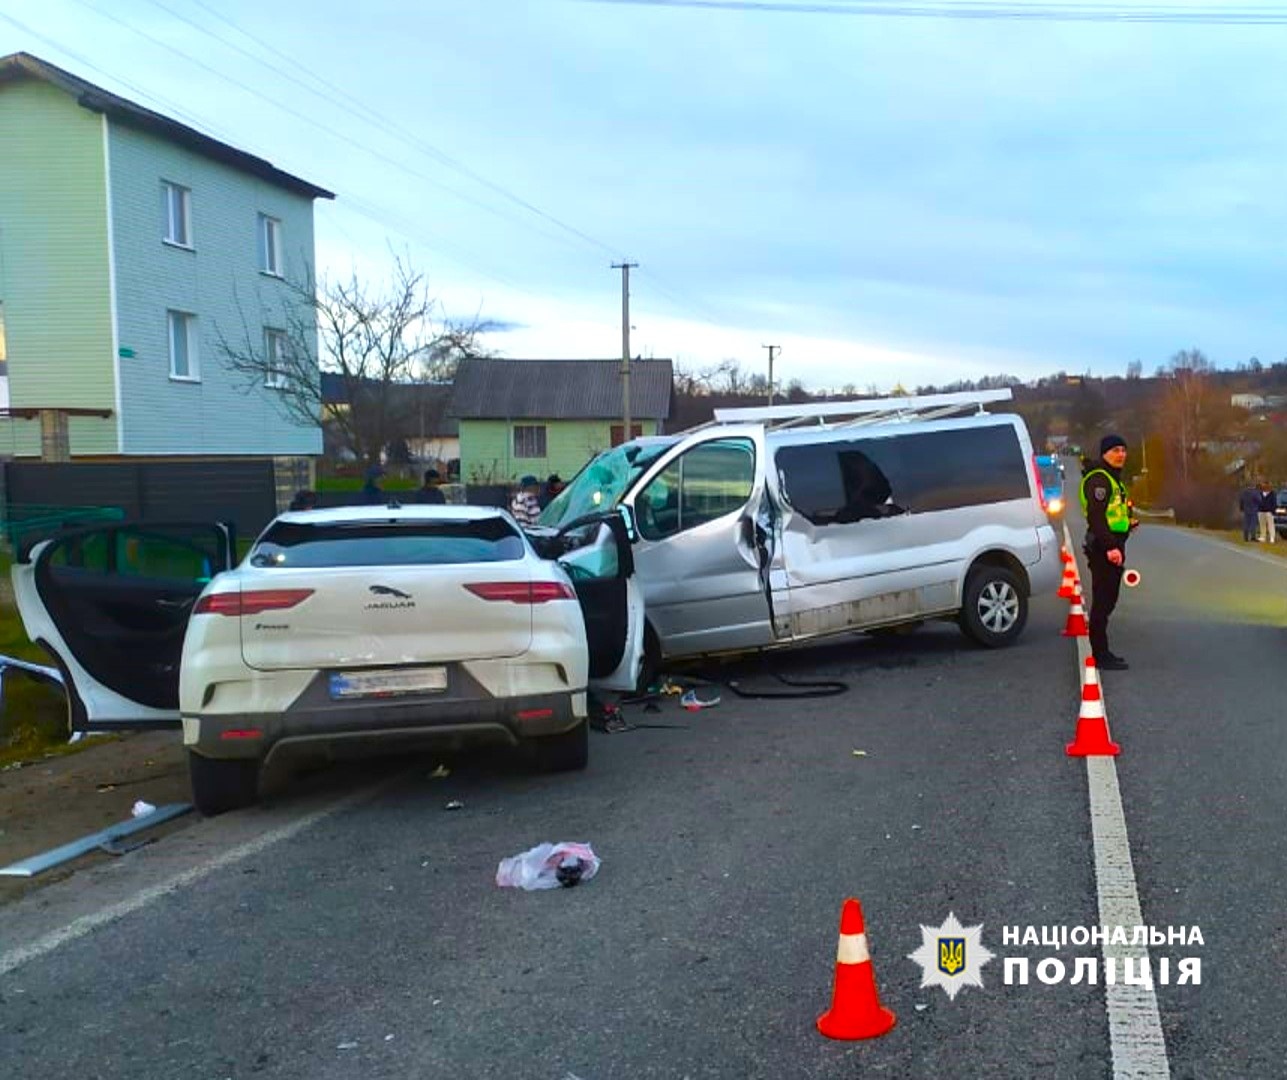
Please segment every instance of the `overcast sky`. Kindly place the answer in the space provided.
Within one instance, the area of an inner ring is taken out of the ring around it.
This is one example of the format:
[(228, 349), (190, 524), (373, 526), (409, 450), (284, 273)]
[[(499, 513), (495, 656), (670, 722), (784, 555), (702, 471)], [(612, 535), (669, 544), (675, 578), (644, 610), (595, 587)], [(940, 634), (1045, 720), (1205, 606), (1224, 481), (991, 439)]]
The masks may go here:
[(317, 208), (317, 256), (323, 271), (383, 275), (395, 249), (427, 271), (452, 313), (515, 324), (487, 342), (505, 356), (583, 357), (621, 354), (620, 274), (609, 263), (632, 260), (632, 352), (702, 369), (729, 357), (762, 372), (769, 342), (783, 346), (776, 374), (817, 387), (938, 383), (1005, 371), (1025, 378), (1058, 371), (1116, 374), (1138, 358), (1148, 373), (1181, 348), (1200, 347), (1221, 366), (1286, 355), (1287, 217), (1287, 28), (904, 18), (536, 0), (258, 0), (5, 0), (0, 12), (0, 53), (26, 50), (267, 159), (339, 194)]

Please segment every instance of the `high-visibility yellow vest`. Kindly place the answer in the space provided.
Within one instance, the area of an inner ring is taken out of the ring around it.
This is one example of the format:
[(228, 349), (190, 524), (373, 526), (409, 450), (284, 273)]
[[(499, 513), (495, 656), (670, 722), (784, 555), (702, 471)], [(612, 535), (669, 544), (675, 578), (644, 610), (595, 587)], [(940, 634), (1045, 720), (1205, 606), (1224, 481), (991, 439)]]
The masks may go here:
[(1102, 474), (1109, 480), (1111, 492), (1106, 509), (1106, 520), (1110, 531), (1116, 533), (1126, 533), (1130, 531), (1130, 507), (1126, 488), (1105, 469), (1097, 468), (1086, 474), (1083, 478), (1079, 494), (1081, 507), (1084, 515), (1087, 513), (1088, 503), (1086, 484), (1089, 479), (1098, 473)]

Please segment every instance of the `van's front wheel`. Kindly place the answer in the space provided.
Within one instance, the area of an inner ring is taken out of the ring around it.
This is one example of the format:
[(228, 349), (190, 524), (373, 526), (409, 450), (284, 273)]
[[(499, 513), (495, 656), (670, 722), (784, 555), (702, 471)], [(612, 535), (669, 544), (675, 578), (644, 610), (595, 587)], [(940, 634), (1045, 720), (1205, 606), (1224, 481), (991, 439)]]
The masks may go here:
[(966, 580), (962, 607), (959, 617), (959, 625), (965, 635), (986, 648), (997, 648), (1010, 645), (1018, 638), (1025, 626), (1028, 614), (1028, 598), (1014, 574), (1003, 567), (983, 565), (972, 570)]

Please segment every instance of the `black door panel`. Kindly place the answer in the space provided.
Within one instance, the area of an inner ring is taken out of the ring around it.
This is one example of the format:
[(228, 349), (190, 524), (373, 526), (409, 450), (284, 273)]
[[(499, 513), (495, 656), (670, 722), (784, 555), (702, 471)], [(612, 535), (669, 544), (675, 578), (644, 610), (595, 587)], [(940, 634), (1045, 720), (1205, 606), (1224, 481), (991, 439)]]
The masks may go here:
[(177, 709), (180, 656), (188, 620), (194, 602), (213, 575), (229, 567), (231, 556), (231, 534), (218, 526), (118, 525), (79, 532), (55, 540), (36, 558), (35, 581), (41, 600), (74, 658), (96, 682), (144, 706), (160, 709)]
[[(587, 576), (580, 567), (564, 563), (577, 595), (586, 629), (590, 678), (606, 678), (619, 667), (625, 654), (629, 627), (627, 580), (635, 568), (628, 529), (618, 512), (574, 522), (560, 531), (560, 538), (574, 547), (610, 546), (611, 557), (605, 560), (603, 576)], [(601, 530), (605, 524), (610, 534), (605, 542)]]

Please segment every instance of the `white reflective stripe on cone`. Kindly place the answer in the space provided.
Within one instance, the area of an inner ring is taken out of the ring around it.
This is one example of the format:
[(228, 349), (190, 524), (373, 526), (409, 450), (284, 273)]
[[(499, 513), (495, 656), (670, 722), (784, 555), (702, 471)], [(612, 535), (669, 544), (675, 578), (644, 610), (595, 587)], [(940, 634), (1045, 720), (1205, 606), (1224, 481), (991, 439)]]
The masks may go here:
[(1106, 719), (1106, 715), (1102, 701), (1097, 699), (1083, 700), (1079, 719)]
[(843, 934), (839, 935), (837, 962), (843, 964), (856, 964), (869, 962), (869, 953), (865, 933), (861, 934)]

